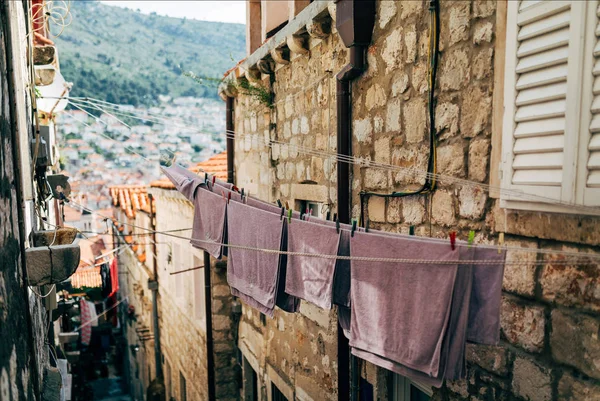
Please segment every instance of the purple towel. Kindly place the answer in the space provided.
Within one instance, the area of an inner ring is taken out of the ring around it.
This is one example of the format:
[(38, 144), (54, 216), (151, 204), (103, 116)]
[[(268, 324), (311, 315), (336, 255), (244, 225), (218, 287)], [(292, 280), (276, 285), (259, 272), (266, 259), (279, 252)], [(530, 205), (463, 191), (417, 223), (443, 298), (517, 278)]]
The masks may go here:
[(473, 265), (473, 288), (471, 294), (471, 304), (469, 316), (469, 325), (467, 337), (469, 341), (481, 344), (494, 345), (498, 344), (500, 335), (500, 312), (502, 285), (506, 253), (503, 249), (499, 254), (497, 249), (475, 247), (475, 254), (474, 259), (479, 260), (497, 261), (498, 264)]
[(164, 173), (175, 186), (177, 190), (185, 196), (188, 200), (193, 201), (195, 193), (198, 187), (205, 184), (205, 180), (199, 176), (177, 164), (175, 164), (169, 167), (160, 167)]
[(196, 192), (194, 200), (194, 216), (191, 242), (193, 246), (204, 250), (217, 259), (221, 259), (223, 247), (220, 244), (225, 242), (226, 217), (227, 203), (221, 196), (204, 189)]
[[(285, 283), (285, 289), (287, 293), (308, 301), (324, 309), (331, 309), (333, 289), (333, 282), (336, 259), (330, 259), (317, 257), (289, 255), (287, 259), (287, 277)], [(298, 220), (294, 220), (288, 227), (288, 250), (292, 252), (298, 252), (329, 255), (337, 255), (339, 243), (339, 235), (334, 227)]]
[[(250, 196), (246, 196), (246, 204), (253, 207), (276, 214), (281, 215), (281, 208), (274, 204), (266, 202), (257, 198)], [(300, 213), (296, 211), (292, 211), (292, 219), (300, 219)], [(286, 217), (287, 215), (287, 209), (286, 211)]]
[[(456, 280), (452, 296), (450, 316), (442, 344), (439, 370), (436, 376), (431, 376), (420, 371), (403, 365), (392, 360), (367, 351), (356, 348), (351, 349), (354, 355), (399, 374), (432, 386), (440, 387), (445, 379), (450, 380), (457, 380), (465, 377), (466, 371), (465, 348), (471, 286), (473, 277), (471, 265), (460, 265), (457, 271)], [(471, 248), (460, 248), (461, 259), (471, 259), (475, 250)]]
[[(438, 376), (440, 368), (442, 346), (450, 318), (453, 291), (459, 264), (406, 264), (352, 261), (351, 278), (351, 346), (382, 357), (432, 376)], [(445, 261), (458, 260), (460, 253), (443, 244), (419, 243), (411, 239), (356, 232), (351, 239), (351, 257), (379, 257)]]
[[(277, 298), (280, 273), (281, 255), (276, 253), (268, 253), (231, 247), (229, 251), (227, 276), (229, 285), (266, 308), (264, 313), (272, 317)], [(280, 220), (280, 216), (251, 207), (242, 203), (230, 202), (227, 215), (229, 229), (229, 240), (232, 245), (240, 245), (256, 248), (281, 250), (284, 234), (284, 221)], [(281, 305), (285, 306), (289, 300), (281, 300)]]

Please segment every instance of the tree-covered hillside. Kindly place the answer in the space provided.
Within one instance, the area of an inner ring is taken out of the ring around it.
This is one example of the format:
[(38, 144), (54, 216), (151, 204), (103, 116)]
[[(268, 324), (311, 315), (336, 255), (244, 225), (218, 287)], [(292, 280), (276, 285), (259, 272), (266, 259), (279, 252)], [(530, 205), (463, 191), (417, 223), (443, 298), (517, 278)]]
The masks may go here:
[(88, 96), (122, 104), (155, 104), (158, 95), (205, 97), (217, 98), (216, 89), (200, 85), (189, 78), (182, 76), (180, 68), (186, 71), (191, 71), (200, 76), (219, 77), (245, 55), (245, 27), (240, 24), (209, 22), (142, 14), (132, 10), (107, 5), (94, 1), (71, 1), (73, 21), (55, 41), (58, 48), (62, 73), (66, 80), (74, 83), (70, 96)]

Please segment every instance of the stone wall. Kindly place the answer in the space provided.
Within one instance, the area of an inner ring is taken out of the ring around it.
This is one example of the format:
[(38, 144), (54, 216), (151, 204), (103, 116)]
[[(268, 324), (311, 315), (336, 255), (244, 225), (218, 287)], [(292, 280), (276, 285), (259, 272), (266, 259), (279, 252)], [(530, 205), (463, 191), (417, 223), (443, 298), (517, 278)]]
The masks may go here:
[[(20, 33), (25, 37), (25, 21), (23, 9), (20, 3), (13, 4), (3, 3), (0, 8), (0, 219), (0, 399), (13, 400), (34, 400), (40, 397), (42, 381), (40, 375), (48, 364), (48, 348), (45, 343), (47, 338), (44, 330), (47, 323), (43, 302), (31, 293), (26, 285), (23, 258), (26, 234), (24, 232), (22, 211), (24, 204), (21, 189), (20, 165), (17, 149), (18, 125), (27, 127), (26, 137), (31, 137), (31, 125), (26, 124), (29, 120), (29, 112), (26, 104), (16, 103), (15, 92), (25, 92), (27, 82), (16, 82), (8, 77), (14, 78), (14, 64), (19, 65), (15, 60), (23, 56), (17, 51), (25, 49), (15, 48), (15, 42), (21, 41), (19, 35), (11, 38), (8, 26), (10, 17), (14, 35)], [(30, 163), (29, 159), (21, 163)]]
[[(510, 251), (507, 259), (531, 261), (529, 265), (506, 266), (502, 307), (502, 341), (498, 347), (468, 346), (469, 379), (447, 385), (436, 394), (451, 399), (482, 399), (579, 400), (600, 398), (600, 342), (596, 339), (600, 324), (597, 265), (567, 266), (552, 262), (560, 257)], [(272, 140), (329, 152), (336, 152), (335, 74), (347, 61), (347, 52), (335, 31), (324, 39), (309, 38), (308, 54), (291, 53), (289, 65), (277, 64), (273, 75), (262, 75), (261, 85), (274, 91), (274, 107), (270, 108), (252, 96), (240, 94), (235, 100), (236, 162), (236, 184), (267, 201), (281, 200), (297, 207), (299, 199), (336, 204), (336, 167), (329, 159), (299, 152), (297, 148), (276, 143), (271, 147), (264, 144)], [(373, 41), (368, 50), (368, 70), (353, 85), (353, 154), (386, 164), (426, 169), (428, 150), (427, 83), (429, 22), (427, 1), (378, 1)], [(439, 135), (437, 172), (486, 184), (494, 181), (490, 174), (491, 152), (500, 150), (500, 127), (492, 125), (493, 117), (502, 112), (502, 105), (493, 108), (494, 84), (494, 63), (499, 42), (495, 1), (441, 1), (440, 63), (436, 89), (436, 125)], [(498, 200), (487, 192), (442, 182), (433, 194), (391, 199), (370, 197), (364, 211), (374, 228), (406, 233), (411, 225), (416, 227), (416, 235), (447, 238), (449, 231), (455, 231), (465, 240), (470, 229), (476, 231), (475, 243), (497, 243), (499, 233), (505, 233), (507, 246), (597, 252), (600, 241), (599, 220), (583, 216), (501, 210)], [(302, 313), (289, 315), (277, 310), (274, 319), (261, 319), (258, 313), (244, 305), (239, 334), (239, 346), (258, 374), (265, 400), (269, 380), (283, 381), (301, 399), (329, 399), (337, 397), (337, 370), (335, 314), (304, 304)], [(418, 188), (422, 180), (397, 172), (354, 166), (352, 182), (352, 217), (360, 217), (360, 190), (370, 190), (384, 193)], [(377, 399), (387, 399), (387, 373), (366, 363), (364, 376), (374, 385)]]

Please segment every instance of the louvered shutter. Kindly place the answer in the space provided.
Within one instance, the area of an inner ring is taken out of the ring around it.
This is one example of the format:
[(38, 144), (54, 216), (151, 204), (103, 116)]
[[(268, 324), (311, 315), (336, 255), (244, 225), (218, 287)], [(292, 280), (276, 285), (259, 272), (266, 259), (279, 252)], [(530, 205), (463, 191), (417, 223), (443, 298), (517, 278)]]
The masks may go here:
[[(584, 78), (588, 78), (592, 81), (584, 81), (584, 91), (588, 94), (592, 91), (590, 98), (584, 100), (584, 106), (586, 110), (590, 110), (590, 121), (582, 130), (580, 152), (579, 172), (581, 176), (577, 183), (583, 188), (583, 196), (582, 203), (588, 206), (600, 206), (600, 200), (600, 5), (598, 1), (589, 4), (588, 13), (589, 28), (586, 29), (586, 38), (589, 43), (585, 46), (588, 65), (585, 67), (591, 68), (591, 72), (586, 68), (584, 72)], [(588, 121), (584, 120), (584, 124)]]
[(500, 199), (519, 202), (531, 201), (527, 194), (569, 202), (575, 201), (575, 163), (579, 133), (580, 94), (583, 53), (582, 25), (585, 21), (585, 11), (584, 2), (572, 1), (523, 1), (508, 3), (506, 49), (505, 112), (503, 128), (503, 144), (502, 187), (513, 191), (504, 191)]

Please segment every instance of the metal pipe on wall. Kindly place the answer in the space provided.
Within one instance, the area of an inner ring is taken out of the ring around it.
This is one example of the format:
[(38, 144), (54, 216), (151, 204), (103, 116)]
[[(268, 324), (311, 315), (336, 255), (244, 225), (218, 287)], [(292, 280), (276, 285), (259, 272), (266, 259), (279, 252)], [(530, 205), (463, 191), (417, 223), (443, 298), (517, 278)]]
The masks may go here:
[(234, 148), (235, 142), (234, 135), (232, 135), (234, 131), (234, 98), (229, 96), (226, 99), (226, 133), (229, 135), (226, 135), (227, 166), (227, 183), (234, 183)]
[(209, 253), (204, 250), (203, 254), (205, 293), (205, 305), (206, 327), (207, 376), (208, 392), (208, 401), (216, 401), (215, 382), (214, 349), (212, 331), (212, 305), (211, 282), (211, 262)]
[(160, 380), (163, 376), (162, 367), (161, 349), (160, 338), (160, 333), (158, 317), (158, 265), (156, 239), (156, 218), (154, 210), (154, 202), (153, 195), (149, 193), (148, 195), (149, 201), (151, 226), (153, 233), (152, 232), (153, 252), (153, 276), (148, 284), (152, 294), (152, 303), (153, 325), (154, 337), (155, 369), (156, 378)]
[[(343, 42), (349, 49), (349, 62), (337, 75), (337, 150), (340, 155), (352, 156), (352, 134), (351, 130), (352, 118), (352, 82), (366, 70), (366, 51), (371, 41), (375, 18), (375, 0), (338, 0), (336, 7), (336, 27)], [(349, 342), (338, 323), (338, 400), (358, 400), (358, 384), (359, 380), (358, 359), (350, 355)], [(338, 181), (337, 194), (337, 206), (339, 222), (350, 223), (351, 213), (351, 175), (350, 164), (338, 160), (337, 167), (337, 177)]]

